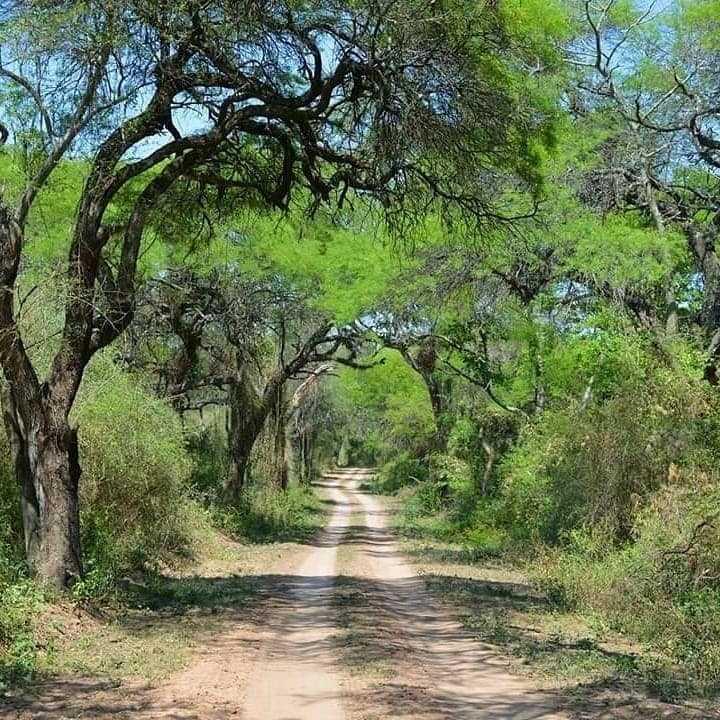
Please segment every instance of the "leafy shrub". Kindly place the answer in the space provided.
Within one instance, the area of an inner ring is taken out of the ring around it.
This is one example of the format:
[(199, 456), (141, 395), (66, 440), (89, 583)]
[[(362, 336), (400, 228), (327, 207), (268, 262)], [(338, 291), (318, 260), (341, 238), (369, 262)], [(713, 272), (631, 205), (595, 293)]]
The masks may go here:
[(720, 589), (717, 582), (704, 584), (687, 584), (687, 569), (668, 563), (667, 546), (659, 547), (642, 536), (640, 542), (620, 549), (610, 547), (587, 531), (575, 533), (574, 544), (566, 548), (549, 552), (542, 561), (535, 559), (532, 564), (532, 572), (542, 588), (555, 600), (593, 616), (608, 626), (652, 645), (656, 652), (653, 668), (645, 668), (659, 690), (670, 699), (690, 692), (712, 695), (720, 690)]
[(23, 574), (22, 539), (22, 521), (20, 511), (20, 502), (19, 491), (13, 475), (9, 448), (2, 430), (0, 430), (0, 590)]
[[(694, 691), (711, 695), (720, 689), (720, 474), (717, 469), (720, 458), (720, 400), (692, 366), (684, 366), (681, 356), (674, 367), (646, 367), (647, 373), (628, 373), (622, 382), (606, 382), (603, 394), (586, 408), (578, 402), (551, 407), (524, 428), (516, 444), (500, 464), (501, 483), (498, 498), (485, 506), (496, 511), (496, 520), (534, 558), (528, 568), (549, 595), (557, 601), (592, 615), (596, 620), (649, 644), (655, 651), (644, 672), (667, 698)], [(476, 513), (478, 529), (493, 525), (492, 519), (479, 503)]]
[(720, 478), (716, 471), (709, 471), (690, 462), (712, 455), (712, 447), (695, 450), (687, 445), (684, 466), (671, 466), (663, 485), (642, 501), (634, 515), (630, 540), (620, 545), (604, 524), (580, 526), (564, 535), (563, 547), (546, 552), (544, 563), (533, 563), (532, 568), (544, 589), (557, 600), (597, 617), (610, 626), (650, 644), (658, 652), (654, 666), (646, 669), (659, 690), (667, 697), (676, 697), (692, 691), (710, 695), (720, 691), (720, 531), (717, 520), (720, 516)]
[(177, 416), (168, 406), (149, 395), (142, 387), (107, 358), (103, 356), (92, 368), (83, 389), (75, 419), (80, 428), (80, 449), (83, 472), (81, 480), (81, 520), (87, 575), (76, 591), (83, 593), (95, 593), (107, 590), (120, 575), (167, 561), (188, 548), (193, 521), (188, 489), (192, 466), (184, 445), (183, 431)]
[(467, 462), (451, 455), (442, 453), (434, 453), (430, 459), (430, 477), (443, 501), (444, 507), (453, 519), (461, 524), (465, 525), (472, 513), (478, 500), (476, 479), (471, 467)]
[(283, 491), (269, 484), (264, 485), (252, 485), (246, 489), (239, 504), (231, 506), (215, 505), (211, 511), (216, 524), (227, 532), (237, 537), (259, 542), (288, 541), (309, 538), (321, 527), (323, 519), (322, 504), (310, 487), (303, 485), (292, 485)]
[(666, 484), (673, 467), (696, 473), (713, 466), (720, 455), (720, 407), (710, 389), (691, 377), (668, 371), (659, 371), (641, 385), (629, 384), (619, 389), (617, 396), (600, 405), (584, 409), (577, 404), (566, 410), (550, 410), (523, 431), (519, 443), (502, 462), (503, 483), (501, 491), (504, 521), (518, 539), (554, 543), (562, 542), (571, 530), (588, 525), (603, 528), (615, 541), (622, 543), (631, 540), (635, 518), (658, 490)]
[[(136, 379), (120, 370), (107, 355), (99, 357), (91, 367), (84, 383), (73, 420), (78, 423), (82, 473), (80, 484), (82, 540), (87, 574), (75, 590), (81, 594), (96, 594), (108, 591), (119, 576), (147, 566), (162, 563), (188, 548), (195, 519), (193, 506), (188, 497), (188, 488), (192, 465), (184, 446), (184, 436), (179, 420), (170, 408), (150, 395)], [(19, 500), (4, 438), (0, 432), (0, 558), (0, 582), (11, 583), (23, 575), (21, 522), (19, 516)]]
[(42, 599), (39, 591), (27, 578), (22, 550), (23, 546), (19, 491), (13, 475), (9, 447), (3, 433), (0, 429), (0, 698), (8, 685), (30, 678), (35, 668), (35, 644), (33, 628), (33, 621)]
[(406, 486), (425, 481), (428, 477), (428, 470), (426, 462), (417, 458), (408, 452), (400, 452), (392, 459), (383, 465), (378, 473), (375, 483), (380, 492), (392, 494)]
[(188, 433), (187, 440), (188, 451), (193, 461), (193, 467), (191, 479), (191, 485), (193, 496), (206, 506), (222, 502), (224, 483), (230, 471), (230, 461), (226, 435), (215, 426), (202, 424), (195, 427)]
[(496, 489), (498, 474), (498, 460), (509, 450), (519, 431), (520, 417), (516, 414), (493, 408), (484, 405), (470, 409), (455, 422), (449, 437), (448, 452), (455, 457), (468, 463), (476, 480), (479, 492), (484, 495), (491, 495)]

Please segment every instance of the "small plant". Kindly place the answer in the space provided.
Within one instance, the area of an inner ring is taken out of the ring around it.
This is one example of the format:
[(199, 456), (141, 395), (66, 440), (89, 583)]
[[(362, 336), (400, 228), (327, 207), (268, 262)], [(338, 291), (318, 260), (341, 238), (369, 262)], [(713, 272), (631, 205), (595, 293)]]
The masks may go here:
[(12, 685), (29, 681), (36, 670), (36, 646), (34, 630), (34, 621), (44, 602), (44, 598), (40, 590), (30, 581), (26, 580), (3, 586), (0, 582), (0, 697)]

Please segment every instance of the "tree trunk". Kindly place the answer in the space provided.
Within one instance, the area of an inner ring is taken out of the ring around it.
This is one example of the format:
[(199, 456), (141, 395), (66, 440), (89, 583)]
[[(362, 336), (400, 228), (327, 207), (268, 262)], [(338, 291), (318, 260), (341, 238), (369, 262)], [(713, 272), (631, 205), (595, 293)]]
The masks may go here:
[(487, 440), (483, 439), (481, 444), (486, 455), (486, 461), (480, 488), (482, 497), (486, 497), (489, 495), (490, 485), (496, 457), (496, 453), (494, 448)]
[(249, 461), (250, 451), (244, 452), (233, 445), (231, 453), (231, 465), (224, 492), (226, 501), (232, 504), (237, 504), (241, 497), (245, 486), (247, 473), (249, 466)]
[(447, 413), (447, 400), (449, 397), (450, 389), (442, 379), (438, 377), (435, 372), (422, 372), (421, 374), (426, 386), (430, 400), (436, 428), (434, 446), (434, 450), (441, 453), (446, 453), (449, 436), (449, 427)]
[(225, 489), (225, 497), (228, 502), (237, 503), (243, 493), (250, 464), (251, 454), (260, 433), (259, 428), (256, 432), (255, 424), (247, 421), (242, 407), (231, 404), (231, 420), (230, 454), (231, 466)]
[(288, 448), (289, 440), (288, 435), (286, 405), (284, 401), (283, 394), (279, 392), (273, 412), (273, 455), (274, 479), (278, 487), (283, 491), (287, 489), (289, 482), (289, 472)]
[(248, 373), (243, 371), (229, 390), (230, 418), (230, 429), (231, 435), (229, 439), (231, 468), (225, 487), (225, 497), (228, 502), (236, 503), (242, 496), (253, 449), (262, 431), (272, 406), (266, 398), (260, 397), (253, 385)]
[(80, 472), (77, 431), (65, 423), (52, 423), (45, 413), (39, 410), (33, 413), (34, 421), (26, 427), (7, 392), (4, 399), (4, 418), (17, 480), (20, 484), (26, 557), (32, 576), (60, 590), (69, 587), (82, 575), (79, 509), (79, 484)]
[(300, 482), (304, 484), (309, 484), (314, 478), (314, 458), (312, 436), (308, 431), (303, 431), (299, 438), (299, 450)]
[(720, 384), (720, 259), (715, 250), (715, 237), (701, 230), (692, 223), (688, 223), (685, 228), (690, 247), (696, 258), (703, 280), (703, 299), (699, 322), (709, 338), (704, 373), (705, 379), (714, 386)]
[(710, 339), (707, 351), (705, 371), (705, 379), (714, 386), (720, 385), (720, 372), (718, 368), (720, 361), (720, 261), (714, 252), (708, 252), (703, 262), (704, 294), (701, 319)]
[(338, 468), (344, 468), (348, 466), (350, 461), (349, 455), (350, 451), (350, 441), (347, 432), (345, 431), (342, 436), (340, 446), (337, 453), (336, 464)]

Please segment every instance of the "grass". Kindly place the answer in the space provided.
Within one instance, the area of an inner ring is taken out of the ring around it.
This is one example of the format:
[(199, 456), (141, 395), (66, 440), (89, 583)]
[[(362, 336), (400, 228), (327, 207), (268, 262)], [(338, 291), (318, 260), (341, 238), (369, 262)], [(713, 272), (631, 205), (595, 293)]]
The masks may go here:
[(46, 605), (46, 599), (43, 593), (29, 581), (20, 581), (0, 587), (0, 696), (11, 686), (26, 682), (31, 679), (36, 665), (37, 643), (34, 630), (34, 620)]
[[(613, 646), (611, 638), (602, 637), (577, 616), (559, 611), (544, 598), (534, 594), (528, 588), (513, 582), (503, 582), (483, 578), (483, 573), (475, 571), (474, 577), (427, 576), (427, 583), (432, 592), (459, 609), (463, 624), (481, 640), (502, 648), (504, 653), (512, 658), (515, 669), (557, 687), (567, 687), (582, 683), (610, 683), (622, 678), (629, 680), (637, 678), (637, 648)], [(488, 575), (498, 577), (496, 569)]]

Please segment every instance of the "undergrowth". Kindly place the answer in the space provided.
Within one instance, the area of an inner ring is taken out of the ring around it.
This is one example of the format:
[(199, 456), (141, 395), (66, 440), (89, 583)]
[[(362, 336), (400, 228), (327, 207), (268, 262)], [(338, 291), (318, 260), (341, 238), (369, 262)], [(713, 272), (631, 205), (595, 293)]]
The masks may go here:
[(237, 505), (216, 505), (211, 510), (211, 516), (215, 525), (235, 538), (260, 543), (301, 541), (309, 539), (322, 525), (324, 516), (322, 503), (310, 486), (293, 485), (284, 492), (272, 487), (256, 486), (248, 488)]
[[(398, 468), (380, 472), (372, 487), (377, 493), (392, 490), (398, 509), (395, 522), (399, 534), (413, 542), (411, 552), (423, 562), (473, 565), (500, 561), (507, 567), (520, 568), (557, 613), (576, 613), (601, 633), (620, 633), (643, 649), (635, 660), (607, 665), (597, 652), (593, 672), (617, 670), (618, 676), (634, 683), (643, 683), (656, 697), (671, 701), (694, 697), (710, 699), (720, 694), (720, 591), (716, 582), (718, 559), (714, 528), (702, 524), (709, 508), (716, 507), (714, 480), (698, 478), (691, 490), (682, 481), (659, 489), (634, 517), (631, 540), (620, 542), (604, 527), (584, 525), (562, 536), (562, 541), (552, 544), (515, 532), (517, 525), (509, 522), (503, 495), (488, 498), (477, 495), (474, 475), (454, 459), (434, 457), (429, 465), (426, 479), (418, 481), (416, 472), (403, 483), (392, 476)], [(550, 657), (533, 644), (502, 636), (512, 624), (504, 615), (500, 635), (483, 625), (481, 635), (488, 640), (507, 639), (510, 654), (532, 654)], [(591, 664), (591, 653), (581, 657), (574, 652), (566, 674), (582, 673), (582, 662)], [(476, 627), (480, 621), (476, 617), (470, 622)]]

